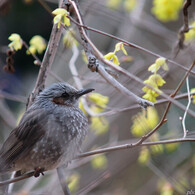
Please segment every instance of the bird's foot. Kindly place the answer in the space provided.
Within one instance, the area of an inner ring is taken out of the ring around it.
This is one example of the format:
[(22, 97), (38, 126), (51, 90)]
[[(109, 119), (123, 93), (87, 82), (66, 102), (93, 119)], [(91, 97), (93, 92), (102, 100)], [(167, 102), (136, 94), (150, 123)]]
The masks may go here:
[(44, 172), (44, 168), (38, 167), (36, 169), (35, 167), (34, 176), (35, 177), (39, 177), (41, 172), (42, 175), (44, 175), (43, 170)]

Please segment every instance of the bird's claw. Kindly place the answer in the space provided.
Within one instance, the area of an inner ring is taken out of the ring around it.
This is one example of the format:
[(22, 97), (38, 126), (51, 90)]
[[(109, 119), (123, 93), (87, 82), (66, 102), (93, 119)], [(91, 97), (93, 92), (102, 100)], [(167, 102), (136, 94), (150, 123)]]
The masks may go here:
[(38, 167), (36, 169), (35, 167), (34, 176), (35, 177), (39, 177), (40, 175), (40, 173), (44, 176), (43, 170), (44, 172), (44, 168)]

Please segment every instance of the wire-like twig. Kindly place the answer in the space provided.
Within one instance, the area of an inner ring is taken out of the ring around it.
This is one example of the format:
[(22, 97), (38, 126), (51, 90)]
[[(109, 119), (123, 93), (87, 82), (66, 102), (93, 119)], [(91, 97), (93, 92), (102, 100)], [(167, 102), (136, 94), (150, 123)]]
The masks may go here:
[(79, 155), (78, 154), (78, 158), (81, 158), (94, 155), (105, 153), (112, 152), (120, 150), (129, 149), (137, 147), (146, 146), (156, 145), (163, 144), (177, 143), (190, 142), (195, 142), (195, 138), (179, 138), (177, 139), (163, 140), (152, 142), (143, 142), (142, 144), (138, 145), (137, 144), (138, 142), (131, 144), (133, 143), (129, 144), (125, 144), (111, 147), (99, 149), (88, 152), (83, 153)]
[(64, 168), (63, 167), (59, 167), (58, 169), (57, 167), (57, 172), (61, 186), (64, 193), (64, 195), (71, 195), (71, 194), (67, 185), (66, 182), (65, 178), (66, 178), (64, 171)]
[(188, 130), (186, 130), (185, 119), (186, 121), (187, 110), (189, 109), (191, 102), (191, 96), (189, 86), (189, 77), (187, 77), (186, 80), (186, 84), (188, 96), (188, 103), (186, 107), (186, 111), (184, 113), (182, 120), (182, 125), (184, 133), (183, 137), (185, 138), (187, 136)]

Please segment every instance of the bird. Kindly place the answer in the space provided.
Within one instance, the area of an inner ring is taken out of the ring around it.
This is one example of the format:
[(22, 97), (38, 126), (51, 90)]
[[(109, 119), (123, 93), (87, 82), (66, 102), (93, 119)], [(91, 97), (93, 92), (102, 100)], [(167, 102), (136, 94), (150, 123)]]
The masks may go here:
[(37, 177), (46, 171), (54, 169), (63, 165), (67, 166), (70, 161), (80, 152), (81, 145), (88, 131), (88, 119), (79, 107), (78, 101), (81, 96), (93, 91), (95, 89), (86, 89), (78, 90), (64, 81), (63, 83), (55, 83), (45, 89), (37, 95), (33, 104), (26, 110), (17, 127), (13, 129), (0, 150), (0, 173), (14, 172), (15, 170), (17, 177), (29, 171), (34, 171), (34, 176)]

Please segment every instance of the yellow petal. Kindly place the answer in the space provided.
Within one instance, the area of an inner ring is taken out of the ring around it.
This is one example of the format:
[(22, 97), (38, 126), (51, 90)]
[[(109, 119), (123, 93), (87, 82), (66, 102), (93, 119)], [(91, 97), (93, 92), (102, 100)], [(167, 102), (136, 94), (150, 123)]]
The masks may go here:
[(162, 57), (156, 59), (155, 64), (157, 64), (157, 66), (161, 66), (166, 63), (166, 59)]
[(102, 108), (106, 107), (106, 106), (109, 101), (109, 97), (108, 96), (104, 96), (98, 93), (90, 93), (88, 97), (89, 97), (89, 101), (90, 100), (99, 106), (104, 107)]
[(68, 14), (67, 10), (66, 10), (62, 8), (59, 8), (55, 9), (52, 13), (52, 14), (57, 15), (68, 15)]
[(113, 57), (113, 63), (117, 65), (120, 65), (118, 58), (115, 54)]
[(106, 156), (103, 154), (99, 154), (101, 155), (98, 155), (92, 158), (91, 163), (92, 167), (95, 169), (105, 169), (106, 168), (108, 163), (107, 160)]
[(110, 52), (103, 57), (106, 58), (106, 59), (109, 60), (112, 58), (114, 58), (112, 57), (116, 54), (114, 52)]
[(122, 42), (120, 42), (115, 45), (115, 49), (114, 53), (116, 53), (118, 51), (122, 50), (125, 55), (127, 55), (127, 53), (124, 47), (124, 43)]

